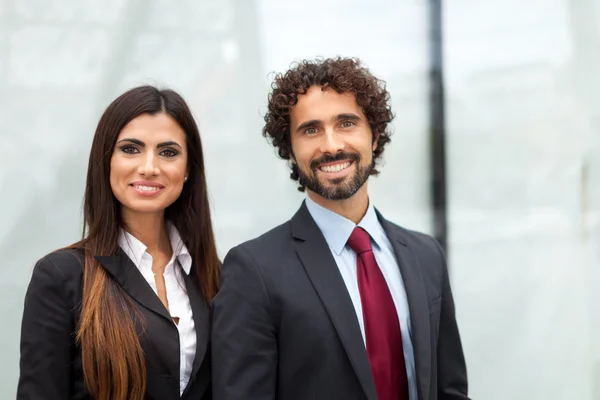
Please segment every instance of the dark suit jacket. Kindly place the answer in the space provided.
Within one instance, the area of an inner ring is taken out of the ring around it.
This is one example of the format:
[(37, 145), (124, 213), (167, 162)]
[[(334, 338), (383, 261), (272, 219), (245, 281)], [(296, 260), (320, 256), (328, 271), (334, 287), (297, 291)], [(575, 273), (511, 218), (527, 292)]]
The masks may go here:
[[(215, 400), (355, 400), (376, 400), (377, 396), (364, 344), (353, 305), (333, 257), (322, 233), (304, 204), (292, 219), (260, 237), (233, 248), (226, 257), (221, 272), (221, 289), (213, 301), (212, 349), (213, 369), (213, 395)], [(467, 400), (467, 373), (455, 315), (455, 310), (444, 256), (437, 242), (427, 235), (409, 231), (387, 221), (378, 213), (379, 220), (394, 248), (405, 286), (409, 304), (419, 400)]]
[[(82, 250), (59, 250), (44, 257), (36, 265), (26, 294), (21, 336), (20, 376), (17, 393), (17, 400), (68, 400), (91, 399), (85, 387), (82, 370), (81, 349), (75, 344), (75, 332), (79, 322), (82, 297)], [(167, 400), (171, 399), (198, 400), (211, 399), (210, 372), (209, 331), (210, 311), (199, 290), (190, 277), (184, 274), (193, 314), (197, 336), (197, 348), (192, 372), (188, 386), (180, 398), (179, 380), (180, 352), (178, 331), (166, 309), (132, 261), (120, 250), (113, 256), (96, 257), (114, 280), (132, 297), (145, 320), (146, 330), (140, 333), (140, 341), (145, 354), (147, 369), (147, 384), (146, 399)]]

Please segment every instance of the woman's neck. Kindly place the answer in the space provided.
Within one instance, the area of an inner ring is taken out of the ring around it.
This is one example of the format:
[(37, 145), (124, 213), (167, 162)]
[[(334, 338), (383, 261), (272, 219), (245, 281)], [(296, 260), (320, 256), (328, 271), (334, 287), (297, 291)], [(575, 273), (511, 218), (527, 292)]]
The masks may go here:
[(141, 213), (123, 212), (123, 218), (125, 225), (125, 230), (142, 242), (147, 248), (146, 250), (153, 258), (158, 254), (170, 255), (172, 251), (169, 236), (167, 230), (166, 222), (164, 218), (164, 213)]

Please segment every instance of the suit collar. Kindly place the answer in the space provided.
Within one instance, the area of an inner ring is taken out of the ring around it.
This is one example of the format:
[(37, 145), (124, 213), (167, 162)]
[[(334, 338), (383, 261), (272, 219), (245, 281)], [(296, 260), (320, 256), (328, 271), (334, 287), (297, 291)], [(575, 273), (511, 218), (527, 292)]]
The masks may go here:
[[(167, 229), (173, 253), (171, 261), (178, 260), (183, 270), (186, 274), (190, 274), (192, 263), (192, 258), (178, 231), (172, 223), (167, 222)], [(142, 262), (142, 258), (145, 254), (147, 249), (146, 245), (133, 235), (121, 228), (119, 232), (118, 243), (119, 245), (125, 253), (139, 269)]]
[(318, 204), (307, 196), (305, 203), (306, 208), (324, 236), (330, 248), (339, 256), (346, 245), (349, 238), (356, 226), (363, 228), (370, 236), (375, 245), (380, 248), (384, 245), (384, 232), (379, 222), (377, 212), (370, 201), (366, 213), (358, 224)]
[(384, 233), (387, 235), (390, 240), (395, 240), (405, 247), (408, 247), (409, 240), (407, 231), (399, 227), (385, 219), (381, 213), (376, 209), (374, 211), (378, 221), (380, 223)]
[(340, 215), (330, 210), (319, 205), (307, 196), (305, 202), (306, 208), (322, 233), (330, 248), (338, 255), (342, 252), (350, 236), (356, 225), (351, 221)]

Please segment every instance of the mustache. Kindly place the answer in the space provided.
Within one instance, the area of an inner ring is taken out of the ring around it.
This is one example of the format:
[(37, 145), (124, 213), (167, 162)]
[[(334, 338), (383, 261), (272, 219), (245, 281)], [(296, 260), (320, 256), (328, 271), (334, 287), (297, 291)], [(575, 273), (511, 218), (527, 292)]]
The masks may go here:
[(317, 159), (311, 161), (310, 166), (311, 170), (316, 170), (321, 164), (344, 160), (348, 160), (356, 162), (358, 164), (361, 158), (358, 153), (339, 152), (335, 155), (325, 154)]

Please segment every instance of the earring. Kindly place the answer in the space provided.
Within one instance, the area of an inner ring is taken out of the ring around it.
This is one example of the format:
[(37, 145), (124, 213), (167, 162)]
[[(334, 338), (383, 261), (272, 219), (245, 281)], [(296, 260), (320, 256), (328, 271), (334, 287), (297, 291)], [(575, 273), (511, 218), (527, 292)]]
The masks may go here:
[(188, 178), (188, 176), (185, 176), (184, 178), (184, 182), (187, 182)]

